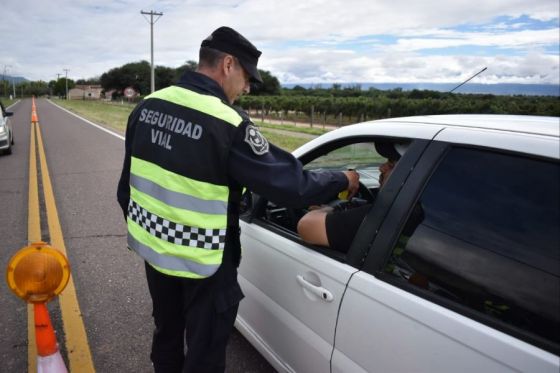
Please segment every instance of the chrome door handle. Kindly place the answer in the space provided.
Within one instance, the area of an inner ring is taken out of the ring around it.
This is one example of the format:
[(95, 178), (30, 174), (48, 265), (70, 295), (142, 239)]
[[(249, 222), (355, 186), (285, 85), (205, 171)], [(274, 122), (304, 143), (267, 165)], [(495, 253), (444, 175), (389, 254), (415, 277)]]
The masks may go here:
[(313, 285), (313, 284), (304, 279), (305, 278), (301, 275), (297, 275), (296, 277), (299, 284), (305, 289), (309, 291), (323, 300), (327, 302), (330, 302), (334, 300), (332, 293), (328, 290), (322, 287)]

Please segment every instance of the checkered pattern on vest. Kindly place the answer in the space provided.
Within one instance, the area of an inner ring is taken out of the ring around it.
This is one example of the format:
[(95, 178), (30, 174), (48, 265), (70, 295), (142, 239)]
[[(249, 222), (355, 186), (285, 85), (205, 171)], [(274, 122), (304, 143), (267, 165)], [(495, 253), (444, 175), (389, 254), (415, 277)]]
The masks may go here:
[(148, 211), (130, 199), (128, 209), (128, 217), (138, 224), (152, 235), (172, 243), (184, 246), (194, 247), (215, 250), (223, 250), (225, 246), (226, 229), (207, 229), (188, 226), (169, 221)]

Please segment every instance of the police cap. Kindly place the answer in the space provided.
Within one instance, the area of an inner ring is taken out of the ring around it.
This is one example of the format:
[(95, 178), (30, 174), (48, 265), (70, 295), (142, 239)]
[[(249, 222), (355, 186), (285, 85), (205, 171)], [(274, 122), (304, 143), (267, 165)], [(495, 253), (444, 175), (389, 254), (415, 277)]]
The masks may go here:
[(237, 58), (242, 66), (250, 76), (250, 80), (254, 82), (262, 83), (262, 79), (257, 68), (258, 59), (262, 53), (243, 36), (233, 29), (229, 27), (222, 26), (217, 29), (201, 43), (201, 47), (206, 47), (218, 50), (225, 53), (230, 54)]

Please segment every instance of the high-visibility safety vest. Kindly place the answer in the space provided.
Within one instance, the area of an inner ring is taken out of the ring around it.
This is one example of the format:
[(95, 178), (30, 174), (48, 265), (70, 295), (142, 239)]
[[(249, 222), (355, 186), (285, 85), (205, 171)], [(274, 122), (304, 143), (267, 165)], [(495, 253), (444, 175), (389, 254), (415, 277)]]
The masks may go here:
[[(157, 270), (168, 275), (198, 279), (209, 277), (217, 271), (222, 262), (228, 226), (237, 226), (237, 222), (228, 222), (228, 202), (234, 198), (239, 201), (239, 188), (232, 189), (227, 174), (228, 155), (235, 133), (244, 119), (237, 111), (216, 97), (202, 94), (177, 86), (172, 86), (150, 94), (135, 112), (136, 118), (133, 130), (130, 176), (130, 196), (127, 219), (128, 233), (128, 245)], [(229, 219), (237, 219), (237, 215), (229, 213)]]

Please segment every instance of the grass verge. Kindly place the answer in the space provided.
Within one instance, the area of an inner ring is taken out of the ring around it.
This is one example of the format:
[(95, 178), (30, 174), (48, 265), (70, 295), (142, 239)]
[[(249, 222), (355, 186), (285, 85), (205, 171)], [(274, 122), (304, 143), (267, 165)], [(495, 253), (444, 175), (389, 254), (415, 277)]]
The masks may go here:
[[(127, 104), (115, 104), (98, 101), (62, 100), (52, 100), (57, 104), (95, 123), (104, 125), (121, 133), (124, 134), (128, 117), (134, 106)], [(306, 128), (302, 128), (291, 125), (279, 125), (267, 123), (259, 123), (263, 135), (272, 143), (279, 147), (288, 151), (292, 151), (310, 140), (297, 135), (299, 133), (315, 134), (318, 135), (327, 132), (320, 129)], [(281, 134), (271, 131), (267, 131), (266, 128), (272, 128), (292, 131), (294, 135)]]
[(273, 124), (265, 122), (256, 121), (255, 123), (260, 127), (269, 128), (280, 129), (297, 133), (302, 133), (314, 135), (321, 135), (330, 131), (325, 129), (320, 128), (304, 127), (298, 127), (294, 125), (290, 124)]
[(291, 136), (285, 134), (281, 134), (276, 132), (268, 131), (265, 129), (261, 128), (261, 132), (266, 138), (269, 142), (285, 150), (290, 152), (294, 150), (310, 140), (307, 138), (303, 138), (297, 135)]
[(5, 108), (9, 107), (10, 106), (17, 101), (19, 100), (17, 99), (10, 99), (12, 100), (5, 98), (1, 98), (0, 100)]
[(124, 134), (129, 114), (133, 110), (134, 106), (127, 104), (111, 104), (100, 101), (65, 100), (53, 100), (53, 102), (95, 123), (104, 125), (119, 132)]

